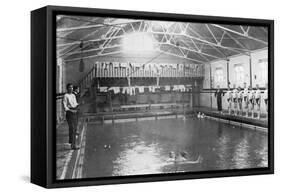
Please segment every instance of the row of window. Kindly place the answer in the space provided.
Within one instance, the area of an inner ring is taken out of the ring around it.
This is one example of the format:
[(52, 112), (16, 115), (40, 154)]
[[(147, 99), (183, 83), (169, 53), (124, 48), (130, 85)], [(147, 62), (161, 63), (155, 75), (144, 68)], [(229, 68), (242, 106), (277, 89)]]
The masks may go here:
[[(267, 58), (263, 58), (265, 59), (261, 59), (258, 61), (258, 65), (259, 69), (255, 78), (256, 79), (260, 80), (262, 82), (266, 82), (268, 79), (268, 62)], [(248, 79), (245, 78), (245, 72), (244, 65), (242, 64), (235, 64), (234, 67), (234, 78), (236, 82), (244, 82)], [(214, 80), (216, 83), (220, 83), (225, 81), (224, 78), (224, 73), (223, 68), (219, 67), (215, 69)]]

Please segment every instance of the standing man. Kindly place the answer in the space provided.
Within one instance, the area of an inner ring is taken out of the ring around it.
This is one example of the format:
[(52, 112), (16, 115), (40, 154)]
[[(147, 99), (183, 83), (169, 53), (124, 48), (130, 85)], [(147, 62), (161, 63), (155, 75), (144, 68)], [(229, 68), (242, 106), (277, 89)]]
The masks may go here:
[(77, 86), (73, 86), (73, 94), (75, 95), (77, 103), (79, 103), (80, 93), (79, 87)]
[(266, 110), (268, 113), (268, 84), (266, 84), (265, 86), (264, 97), (264, 101), (266, 106)]
[(243, 96), (245, 106), (244, 107), (246, 114), (245, 116), (248, 117), (249, 113), (249, 107), (248, 109), (249, 103), (249, 93), (248, 89), (246, 85), (246, 83), (244, 83), (244, 87)]
[(257, 106), (257, 118), (260, 119), (261, 111), (261, 107), (260, 109), (261, 103), (261, 92), (259, 88), (259, 86), (260, 85), (256, 84), (255, 98), (255, 102)]
[(243, 91), (239, 85), (238, 90), (238, 115), (242, 114), (240, 115), (243, 116), (243, 110), (242, 106), (243, 98)]
[(219, 113), (222, 113), (222, 96), (224, 96), (224, 94), (222, 90), (222, 88), (221, 90), (219, 85), (218, 84), (216, 92), (214, 93), (216, 94), (214, 94), (217, 99), (217, 106)]
[(232, 94), (232, 90), (231, 92), (230, 87), (228, 84), (228, 89), (226, 93), (227, 100), (228, 106), (228, 112), (231, 116), (232, 105), (232, 101), (233, 99)]
[(77, 120), (76, 122), (77, 116), (78, 104), (75, 96), (73, 93), (73, 85), (69, 83), (68, 85), (67, 83), (67, 92), (64, 96), (63, 100), (63, 104), (66, 114), (66, 118), (69, 128), (69, 142), (71, 145), (71, 149), (78, 149), (80, 148), (76, 146), (76, 138)]
[(251, 111), (251, 115), (253, 119), (254, 117), (254, 113), (255, 99), (255, 92), (251, 86), (249, 86), (249, 97), (248, 95), (249, 99), (249, 103)]
[[(79, 105), (80, 101), (80, 91), (78, 86), (73, 86), (73, 94), (74, 94), (76, 98), (76, 101)], [(76, 125), (78, 129), (79, 114), (79, 111), (77, 111), (76, 116), (75, 123), (75, 127)], [(76, 131), (76, 135), (79, 135), (79, 132), (77, 128)]]
[(233, 88), (232, 92), (233, 96), (234, 110), (234, 115), (236, 115), (237, 117), (238, 107), (238, 89), (237, 91), (236, 86), (237, 85), (233, 84)]

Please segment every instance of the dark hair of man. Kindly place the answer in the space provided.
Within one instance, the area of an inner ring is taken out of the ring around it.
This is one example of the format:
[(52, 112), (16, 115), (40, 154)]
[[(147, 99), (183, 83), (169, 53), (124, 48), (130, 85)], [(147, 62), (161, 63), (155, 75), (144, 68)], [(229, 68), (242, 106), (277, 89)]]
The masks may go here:
[(74, 91), (78, 89), (78, 86), (73, 86), (73, 89)]

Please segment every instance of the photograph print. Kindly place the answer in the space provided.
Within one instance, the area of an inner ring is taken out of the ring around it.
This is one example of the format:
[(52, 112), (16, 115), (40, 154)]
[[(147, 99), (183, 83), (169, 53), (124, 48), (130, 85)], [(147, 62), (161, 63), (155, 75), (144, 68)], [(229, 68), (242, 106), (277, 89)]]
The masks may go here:
[(152, 175), (218, 171), (268, 168), (269, 164), (268, 112), (269, 108), (268, 92), (269, 80), (269, 30), (268, 26), (224, 23), (170, 21), (109, 17), (56, 14), (56, 142), (56, 179), (61, 180), (139, 175)]

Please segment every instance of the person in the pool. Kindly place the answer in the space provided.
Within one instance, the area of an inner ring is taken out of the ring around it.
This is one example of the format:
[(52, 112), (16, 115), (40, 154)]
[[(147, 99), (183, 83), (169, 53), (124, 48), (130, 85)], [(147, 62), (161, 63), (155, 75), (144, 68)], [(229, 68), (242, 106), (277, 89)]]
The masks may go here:
[(188, 155), (187, 153), (183, 151), (184, 152), (180, 152), (176, 154), (176, 153), (172, 151), (170, 152), (169, 153), (169, 157), (168, 161), (173, 162), (178, 162), (188, 164), (193, 164), (200, 163), (202, 162), (202, 158), (201, 155), (198, 155), (198, 158), (195, 160), (188, 160)]

